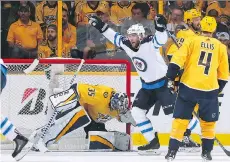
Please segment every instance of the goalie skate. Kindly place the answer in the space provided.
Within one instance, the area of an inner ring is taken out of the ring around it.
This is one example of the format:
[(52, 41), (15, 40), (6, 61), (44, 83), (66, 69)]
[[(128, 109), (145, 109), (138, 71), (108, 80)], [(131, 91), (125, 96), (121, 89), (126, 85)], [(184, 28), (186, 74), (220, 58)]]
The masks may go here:
[(160, 155), (161, 153), (159, 149), (160, 147), (158, 136), (157, 132), (156, 134), (155, 132), (155, 138), (151, 141), (150, 142), (150, 143), (143, 146), (138, 147), (138, 154), (141, 155)]
[(197, 143), (193, 141), (190, 137), (191, 136), (184, 136), (184, 137), (181, 144), (180, 143), (180, 147), (178, 151), (181, 152), (187, 152), (185, 153), (194, 152), (200, 152), (200, 144)]

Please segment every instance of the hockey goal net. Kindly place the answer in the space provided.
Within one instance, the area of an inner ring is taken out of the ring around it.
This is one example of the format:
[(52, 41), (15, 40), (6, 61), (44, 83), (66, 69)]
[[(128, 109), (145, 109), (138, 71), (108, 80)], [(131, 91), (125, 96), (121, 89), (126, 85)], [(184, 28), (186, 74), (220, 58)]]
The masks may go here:
[[(53, 88), (50, 81), (50, 69), (62, 68), (64, 71), (58, 74), (56, 79), (57, 87), (65, 90), (69, 88), (71, 80), (82, 60), (72, 59), (40, 59), (38, 64), (32, 72), (25, 74), (23, 71), (29, 67), (34, 60), (12, 59), (6, 59), (4, 61), (8, 68), (7, 84), (1, 95), (1, 112), (9, 118), (21, 133), (28, 137), (35, 129), (44, 125), (48, 122), (50, 113), (53, 111), (50, 106), (48, 98)], [(86, 60), (75, 78), (73, 83), (85, 83), (111, 86), (118, 91), (126, 92), (130, 98), (130, 63), (125, 60)], [(50, 149), (59, 150), (83, 150), (87, 148), (87, 140), (85, 140), (85, 131), (82, 129), (76, 131), (72, 134), (64, 138), (57, 144), (52, 146)], [(122, 132), (130, 133), (130, 127), (126, 124), (118, 122), (116, 118), (106, 123), (106, 130), (114, 130)], [(6, 140), (2, 140), (2, 149), (13, 149), (12, 143)]]

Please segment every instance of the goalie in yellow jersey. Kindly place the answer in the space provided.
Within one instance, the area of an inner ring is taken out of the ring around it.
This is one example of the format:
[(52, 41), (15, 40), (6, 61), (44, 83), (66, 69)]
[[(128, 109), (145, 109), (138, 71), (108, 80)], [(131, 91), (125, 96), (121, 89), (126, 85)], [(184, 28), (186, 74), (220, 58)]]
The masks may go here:
[[(105, 128), (105, 123), (111, 119), (115, 118), (122, 122), (127, 123), (131, 123), (136, 126), (136, 124), (132, 117), (128, 107), (129, 102), (126, 93), (117, 92), (114, 88), (102, 85), (96, 85), (84, 84), (78, 83), (71, 86), (68, 90), (55, 94), (50, 97), (50, 100), (54, 108), (59, 112), (55, 119), (53, 124), (48, 131), (45, 136), (43, 141), (46, 147), (60, 140), (64, 136), (80, 128), (84, 128), (86, 134), (89, 135), (89, 150), (98, 149), (107, 149), (112, 150), (116, 149), (121, 150), (128, 150), (130, 136), (125, 133), (117, 132), (108, 132)], [(40, 132), (41, 128), (36, 134)]]
[(183, 133), (186, 129), (192, 116), (196, 104), (199, 104), (199, 113), (202, 136), (202, 152), (201, 156), (204, 161), (212, 161), (211, 152), (213, 148), (215, 133), (215, 124), (219, 117), (219, 112), (218, 95), (223, 89), (228, 80), (229, 72), (228, 59), (226, 47), (221, 42), (214, 38), (212, 38), (212, 34), (216, 29), (217, 24), (214, 18), (207, 16), (200, 21), (201, 29), (201, 35), (186, 40), (180, 48), (173, 56), (166, 75), (169, 79), (168, 84), (168, 88), (173, 88), (173, 81), (177, 76), (180, 69), (184, 69), (179, 86), (179, 91), (175, 106), (173, 117), (175, 118), (172, 124), (172, 129), (170, 137), (168, 153), (165, 158), (169, 161), (172, 161), (175, 157), (183, 137)]

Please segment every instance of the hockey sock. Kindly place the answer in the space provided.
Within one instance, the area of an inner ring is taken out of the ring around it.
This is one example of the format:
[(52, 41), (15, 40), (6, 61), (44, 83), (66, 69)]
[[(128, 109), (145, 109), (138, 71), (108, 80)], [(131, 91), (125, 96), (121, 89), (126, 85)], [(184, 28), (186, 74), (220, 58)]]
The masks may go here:
[(195, 117), (193, 117), (190, 121), (187, 129), (191, 130), (190, 131), (190, 132), (194, 130), (199, 122), (199, 120)]
[(6, 117), (2, 115), (1, 114), (0, 124), (1, 130), (0, 128), (0, 133), (1, 133), (8, 139), (12, 141), (16, 138), (17, 134), (15, 131), (15, 128), (11, 121), (8, 121), (10, 120)]
[(148, 142), (152, 141), (155, 137), (155, 130), (154, 132), (153, 127), (151, 122), (146, 116), (146, 110), (143, 110), (137, 107), (133, 107), (131, 111), (132, 113), (132, 115), (137, 124), (136, 126), (138, 127), (140, 131)]

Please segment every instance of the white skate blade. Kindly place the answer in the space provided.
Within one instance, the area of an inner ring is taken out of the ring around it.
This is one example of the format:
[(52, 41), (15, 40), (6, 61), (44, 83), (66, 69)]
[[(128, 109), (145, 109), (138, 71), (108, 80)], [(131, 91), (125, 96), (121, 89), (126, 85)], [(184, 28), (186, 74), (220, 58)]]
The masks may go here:
[(159, 149), (153, 149), (155, 150), (151, 149), (153, 150), (148, 150), (138, 151), (139, 156), (140, 155), (147, 156), (160, 155), (161, 153)]
[(188, 148), (180, 147), (178, 151), (179, 152), (192, 153), (201, 152), (201, 148), (200, 147), (196, 147)]
[(24, 147), (22, 151), (15, 156), (14, 158), (16, 161), (20, 161), (31, 149), (33, 147), (33, 143), (29, 142), (24, 146)]
[(175, 159), (172, 158), (170, 158), (166, 160), (168, 161), (166, 162), (171, 162)]
[(48, 151), (48, 150), (43, 143), (41, 139), (40, 139), (36, 145), (36, 148), (39, 149), (40, 152), (44, 153)]

